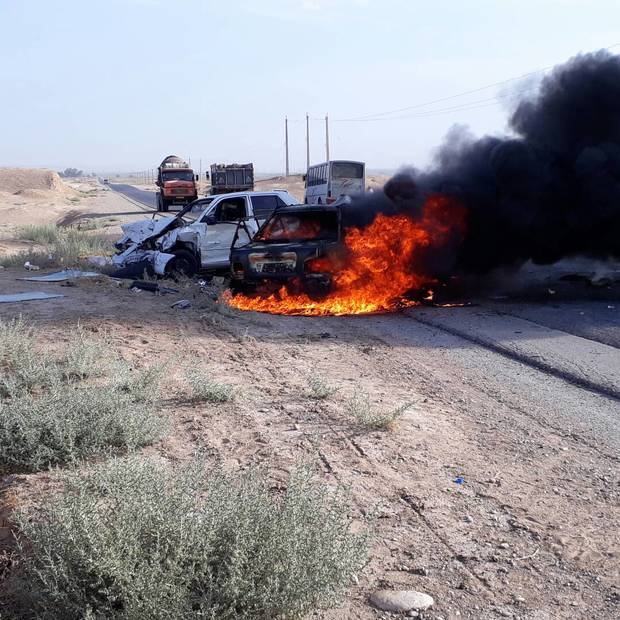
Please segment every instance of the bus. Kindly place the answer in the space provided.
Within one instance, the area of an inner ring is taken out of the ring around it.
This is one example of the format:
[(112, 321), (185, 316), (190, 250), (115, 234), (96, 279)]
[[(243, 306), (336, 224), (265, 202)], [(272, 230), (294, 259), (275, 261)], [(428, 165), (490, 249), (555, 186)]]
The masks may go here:
[(309, 167), (305, 179), (305, 192), (304, 203), (309, 204), (331, 204), (341, 197), (365, 192), (365, 163), (353, 161), (334, 160)]

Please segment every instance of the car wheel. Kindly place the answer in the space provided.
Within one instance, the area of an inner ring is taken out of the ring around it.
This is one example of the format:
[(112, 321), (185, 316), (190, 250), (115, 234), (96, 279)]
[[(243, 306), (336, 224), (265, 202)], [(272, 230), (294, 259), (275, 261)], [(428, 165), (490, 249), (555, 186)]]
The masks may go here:
[(171, 259), (166, 266), (166, 274), (174, 279), (180, 276), (192, 277), (197, 273), (198, 267), (198, 262), (194, 254), (188, 250), (180, 249), (173, 252), (175, 258)]
[(163, 211), (161, 194), (158, 193), (156, 196), (156, 209), (158, 212)]
[(169, 203), (164, 199), (166, 198), (162, 198), (162, 206), (161, 211), (166, 212), (170, 211), (169, 210)]

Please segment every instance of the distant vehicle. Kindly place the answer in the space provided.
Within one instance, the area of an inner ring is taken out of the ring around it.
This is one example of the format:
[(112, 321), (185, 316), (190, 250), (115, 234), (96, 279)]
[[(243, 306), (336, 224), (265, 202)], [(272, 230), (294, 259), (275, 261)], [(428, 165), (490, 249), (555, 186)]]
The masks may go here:
[(103, 180), (103, 184), (109, 184), (109, 179), (105, 178)]
[(199, 271), (228, 273), (230, 269), (230, 254), (232, 245), (248, 243), (263, 223), (275, 210), (297, 204), (297, 200), (286, 191), (242, 192), (200, 198), (185, 207), (174, 216), (143, 220), (122, 226), (124, 236), (115, 244), (119, 252), (112, 260), (122, 273), (116, 272), (120, 277), (139, 276), (146, 270), (150, 274), (166, 275), (181, 273), (191, 277)]
[(158, 173), (156, 184), (159, 189), (156, 195), (157, 205), (157, 211), (168, 211), (171, 205), (186, 205), (197, 199), (197, 187), (193, 170), (189, 166), (183, 159), (177, 156), (171, 155), (163, 160), (158, 168)]
[(343, 196), (349, 196), (365, 192), (365, 164), (362, 162), (335, 160), (309, 167), (305, 178), (305, 194), (304, 203), (309, 204), (331, 204)]
[(211, 167), (211, 194), (214, 195), (234, 192), (251, 191), (254, 189), (254, 174), (253, 163), (247, 164), (233, 164), (229, 165), (219, 164), (213, 164)]

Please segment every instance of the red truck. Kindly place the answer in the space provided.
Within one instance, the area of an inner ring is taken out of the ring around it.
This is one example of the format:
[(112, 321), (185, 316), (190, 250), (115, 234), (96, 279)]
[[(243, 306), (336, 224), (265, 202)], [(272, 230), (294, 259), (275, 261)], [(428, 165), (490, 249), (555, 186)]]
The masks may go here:
[(185, 205), (197, 199), (197, 190), (196, 179), (193, 171), (183, 159), (174, 155), (170, 155), (163, 160), (158, 168), (158, 174), (156, 184), (159, 188), (157, 195), (157, 210), (167, 212), (170, 205)]

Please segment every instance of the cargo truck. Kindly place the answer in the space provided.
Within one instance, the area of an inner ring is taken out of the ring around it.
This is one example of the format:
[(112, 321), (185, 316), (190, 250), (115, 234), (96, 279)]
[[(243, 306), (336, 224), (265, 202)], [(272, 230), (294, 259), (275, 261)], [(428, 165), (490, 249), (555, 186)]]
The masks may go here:
[(165, 212), (169, 210), (170, 205), (186, 205), (197, 199), (197, 188), (195, 176), (193, 171), (187, 163), (181, 158), (174, 155), (170, 155), (163, 160), (158, 168), (158, 174), (156, 184), (159, 188), (157, 194), (157, 210)]
[(213, 164), (211, 167), (211, 194), (214, 195), (228, 193), (253, 191), (254, 187), (254, 174), (253, 163), (247, 164), (232, 164), (228, 165), (220, 164)]

